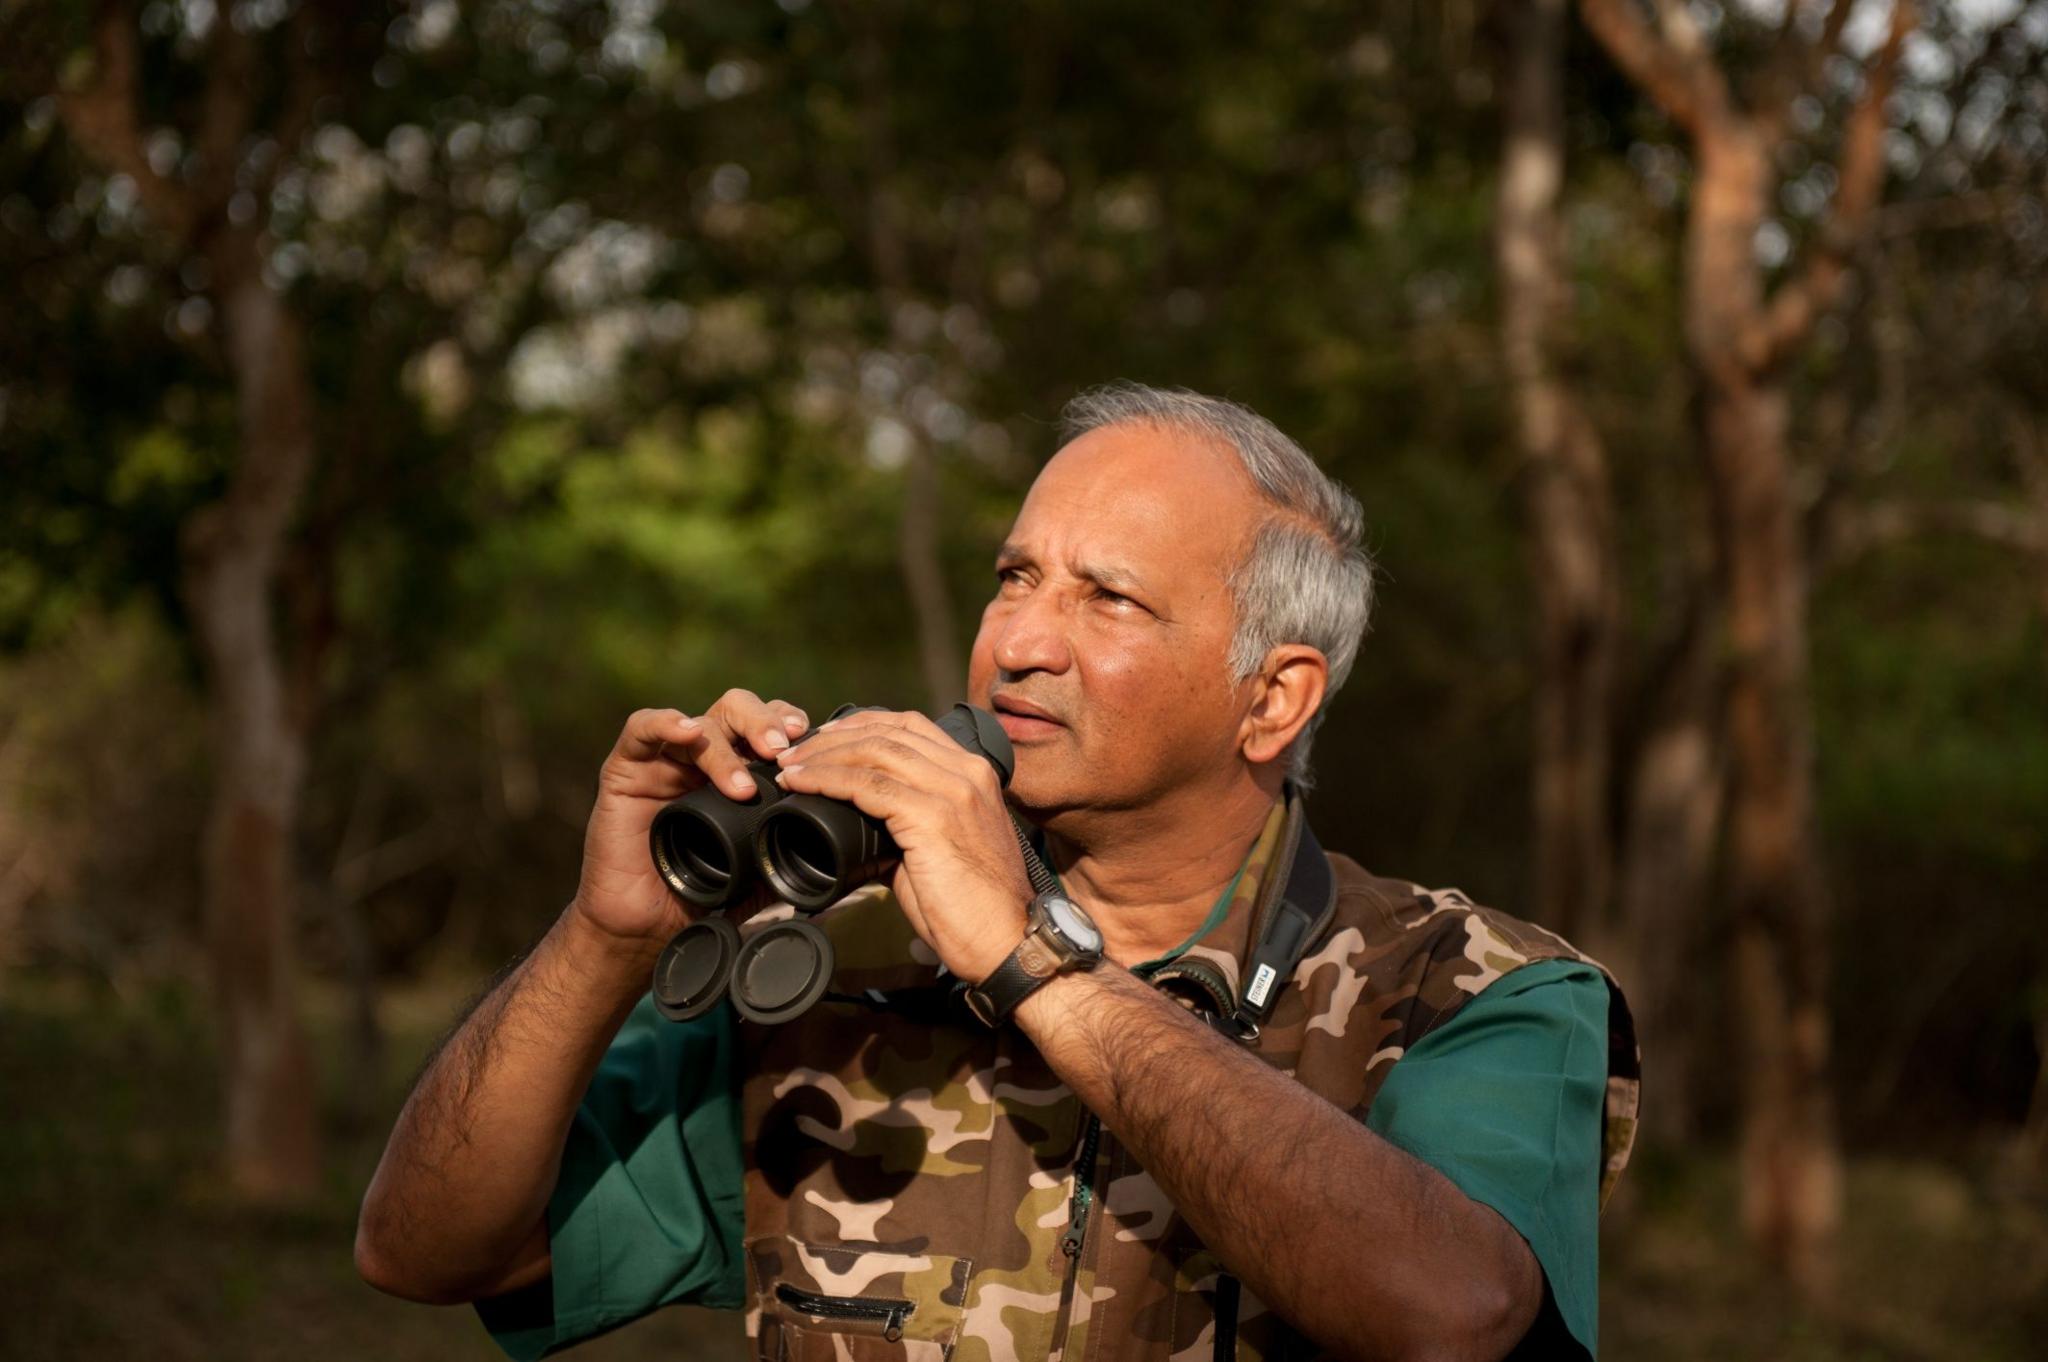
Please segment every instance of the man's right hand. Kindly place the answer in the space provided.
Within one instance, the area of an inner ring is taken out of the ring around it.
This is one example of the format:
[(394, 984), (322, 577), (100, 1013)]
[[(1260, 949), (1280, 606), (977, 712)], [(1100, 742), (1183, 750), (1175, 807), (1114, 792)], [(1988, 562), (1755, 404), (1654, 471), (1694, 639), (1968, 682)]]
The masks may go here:
[(808, 729), (808, 718), (800, 708), (780, 700), (764, 700), (747, 690), (733, 689), (695, 719), (676, 709), (643, 709), (630, 715), (601, 771), (597, 798), (587, 828), (581, 877), (573, 910), (595, 927), (615, 937), (664, 943), (689, 920), (689, 910), (654, 870), (648, 836), (654, 819), (664, 805), (710, 782), (736, 800), (750, 800), (757, 793), (745, 767), (750, 761), (770, 759)]
[(745, 763), (785, 748), (809, 726), (801, 709), (735, 689), (694, 720), (675, 710), (641, 710), (630, 717), (603, 768), (589, 824), (578, 896), (541, 941), (463, 1020), (427, 1065), (401, 1113), (364, 1202), (355, 1251), (358, 1270), (374, 1286), (409, 1299), (447, 1303), (503, 1293), (544, 1278), (552, 1264), (546, 1210), (574, 1114), (608, 1045), (648, 984), (654, 954), (686, 921), (685, 910), (654, 869), (648, 839), (653, 819), (665, 803), (709, 782), (738, 799), (753, 795)]

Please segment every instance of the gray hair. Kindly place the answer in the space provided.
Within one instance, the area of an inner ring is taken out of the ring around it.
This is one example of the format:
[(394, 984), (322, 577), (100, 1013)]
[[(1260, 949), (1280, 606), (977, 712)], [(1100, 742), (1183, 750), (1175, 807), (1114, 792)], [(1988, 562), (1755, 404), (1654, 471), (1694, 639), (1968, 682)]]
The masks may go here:
[(1324, 701), (1291, 746), (1289, 776), (1303, 790), (1312, 785), (1309, 750), (1331, 700), (1347, 678), (1368, 625), (1373, 598), (1373, 564), (1361, 544), (1364, 515), (1354, 495), (1320, 470), (1311, 457), (1272, 423), (1241, 404), (1186, 391), (1119, 382), (1083, 392), (1068, 403), (1061, 415), (1062, 444), (1096, 429), (1120, 425), (1147, 425), (1212, 440), (1231, 450), (1271, 509), (1246, 555), (1227, 578), (1237, 617), (1227, 665), (1233, 685), (1255, 674), (1273, 646), (1301, 643), (1323, 652), (1330, 666)]

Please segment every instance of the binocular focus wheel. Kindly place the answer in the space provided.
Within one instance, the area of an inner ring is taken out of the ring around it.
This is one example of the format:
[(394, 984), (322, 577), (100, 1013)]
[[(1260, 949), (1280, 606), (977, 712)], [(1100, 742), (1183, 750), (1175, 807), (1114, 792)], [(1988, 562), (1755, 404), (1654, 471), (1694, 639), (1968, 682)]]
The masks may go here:
[(652, 992), (657, 1009), (670, 1021), (687, 1021), (707, 1013), (726, 995), (742, 945), (735, 924), (721, 916), (703, 919), (686, 926), (663, 949), (654, 968)]
[(740, 947), (730, 973), (732, 1004), (743, 1017), (761, 1024), (780, 1024), (803, 1014), (825, 994), (832, 976), (835, 958), (832, 943), (824, 931), (807, 919), (793, 919), (771, 925), (749, 936)]

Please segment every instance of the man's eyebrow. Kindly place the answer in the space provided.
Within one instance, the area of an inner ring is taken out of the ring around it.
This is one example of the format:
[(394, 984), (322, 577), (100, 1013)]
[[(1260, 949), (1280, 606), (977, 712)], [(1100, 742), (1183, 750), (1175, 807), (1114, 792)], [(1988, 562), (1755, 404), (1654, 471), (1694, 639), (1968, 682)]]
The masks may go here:
[(1119, 593), (1143, 593), (1146, 589), (1146, 584), (1137, 574), (1111, 564), (1098, 564), (1080, 563), (1074, 566), (1075, 575)]
[[(1144, 580), (1137, 574), (1125, 568), (1110, 564), (1081, 562), (1072, 565), (1073, 575), (1120, 593), (1141, 593), (1147, 590)], [(997, 553), (996, 564), (998, 569), (1036, 562), (1032, 554), (1015, 542), (1004, 543)]]

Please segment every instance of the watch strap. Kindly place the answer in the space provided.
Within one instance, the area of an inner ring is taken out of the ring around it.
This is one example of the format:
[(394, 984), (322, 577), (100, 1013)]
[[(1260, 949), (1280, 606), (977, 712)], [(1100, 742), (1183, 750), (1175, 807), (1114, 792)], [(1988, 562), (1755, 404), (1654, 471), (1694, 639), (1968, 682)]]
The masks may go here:
[(992, 1027), (1002, 1024), (1022, 1001), (1053, 977), (1055, 973), (1034, 974), (1025, 968), (1023, 958), (1026, 952), (1041, 953), (1043, 949), (1033, 934), (1028, 934), (1016, 949), (980, 984), (968, 990), (967, 1001), (979, 1019)]

